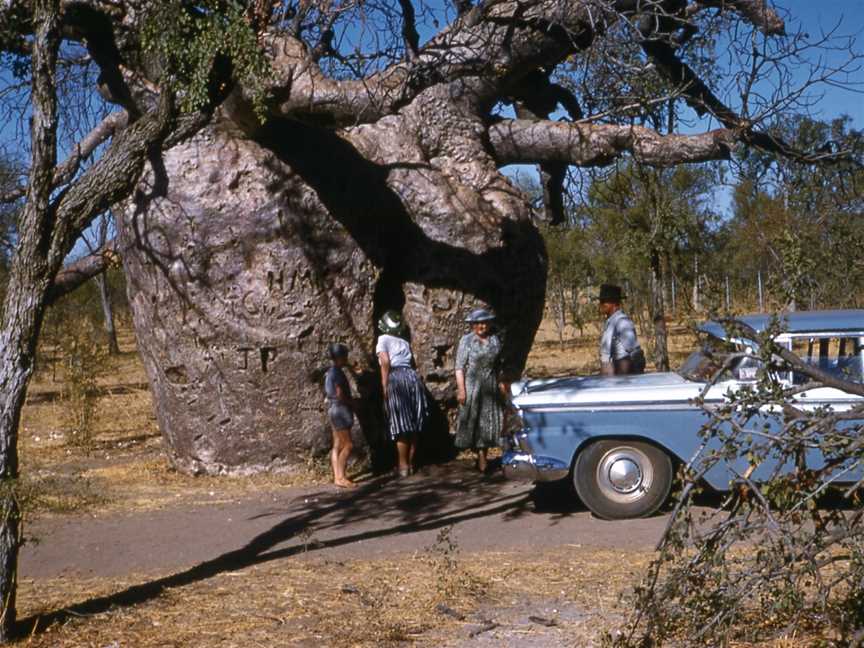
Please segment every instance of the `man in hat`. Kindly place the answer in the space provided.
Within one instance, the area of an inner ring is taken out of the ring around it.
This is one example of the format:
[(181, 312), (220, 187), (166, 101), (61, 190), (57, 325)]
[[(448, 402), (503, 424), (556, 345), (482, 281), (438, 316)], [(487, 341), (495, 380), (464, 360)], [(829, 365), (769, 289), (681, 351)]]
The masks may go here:
[(600, 342), (601, 375), (610, 375), (642, 374), (646, 364), (644, 354), (638, 342), (634, 324), (621, 308), (623, 296), (621, 287), (613, 284), (601, 284), (598, 300), (600, 312), (607, 318)]

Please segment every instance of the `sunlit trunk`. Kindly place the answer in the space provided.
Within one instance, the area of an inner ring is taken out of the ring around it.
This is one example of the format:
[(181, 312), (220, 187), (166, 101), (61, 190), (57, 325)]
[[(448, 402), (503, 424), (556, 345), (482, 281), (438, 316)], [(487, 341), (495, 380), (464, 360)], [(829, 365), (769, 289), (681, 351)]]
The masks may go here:
[(96, 277), (96, 281), (100, 296), (100, 301), (104, 318), (104, 324), (108, 341), (108, 348), (109, 354), (114, 355), (119, 354), (119, 349), (114, 321), (113, 306), (111, 301), (107, 277), (103, 274)]
[(20, 267), (25, 263), (15, 259), (3, 309), (2, 329), (0, 333), (0, 600), (2, 604), (0, 615), (0, 641), (8, 641), (12, 635), (16, 614), (16, 600), (17, 564), (20, 541), (20, 512), (17, 497), (17, 482), (19, 471), (17, 444), (19, 423), (29, 380), (32, 375), (37, 338), (43, 315), (46, 290), (45, 282), (40, 282), (30, 273)]
[(670, 366), (668, 354), (668, 347), (667, 330), (665, 320), (665, 303), (663, 285), (663, 272), (660, 254), (654, 250), (651, 255), (651, 297), (650, 314), (654, 329), (654, 363), (657, 371), (669, 371)]

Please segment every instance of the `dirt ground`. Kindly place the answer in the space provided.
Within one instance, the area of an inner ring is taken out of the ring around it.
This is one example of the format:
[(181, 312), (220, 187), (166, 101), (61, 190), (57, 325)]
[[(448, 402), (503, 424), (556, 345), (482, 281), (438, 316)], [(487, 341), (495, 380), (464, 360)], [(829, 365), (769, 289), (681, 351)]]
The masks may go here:
[[(622, 625), (628, 604), (620, 598), (636, 585), (665, 523), (665, 516), (625, 522), (604, 522), (591, 517), (566, 490), (543, 490), (474, 472), (469, 456), (441, 466), (430, 466), (405, 481), (360, 474), (358, 490), (338, 491), (328, 484), (329, 468), (315, 460), (291, 474), (236, 478), (190, 477), (173, 472), (164, 458), (144, 374), (127, 329), (121, 338), (122, 356), (109, 359), (99, 380), (90, 437), (83, 443), (70, 428), (62, 371), (44, 361), (29, 394), (22, 427), (21, 446), (27, 512), (26, 537), (20, 568), (19, 611), (26, 645), (39, 646), (348, 646), (410, 645), (427, 646), (592, 646)], [(597, 330), (561, 344), (551, 326), (542, 328), (529, 362), (529, 376), (592, 371), (595, 360)], [(691, 343), (681, 329), (673, 340), (673, 356), (684, 356)]]
[[(299, 645), (377, 645), (407, 641), (421, 645), (562, 645), (562, 640), (580, 638), (580, 645), (595, 645), (601, 631), (621, 622), (617, 593), (636, 581), (664, 524), (663, 516), (621, 524), (596, 520), (562, 492), (538, 499), (532, 487), (478, 474), (466, 460), (427, 468), (409, 479), (370, 478), (354, 491), (340, 491), (329, 486), (297, 487), (207, 505), (187, 504), (154, 510), (81, 517), (57, 516), (35, 520), (29, 531), (38, 540), (24, 548), (21, 564), (21, 593), (25, 623), (44, 627), (30, 639), (34, 646), (109, 645), (235, 646), (260, 644)], [(152, 634), (152, 628), (170, 627), (171, 638)], [(91, 643), (79, 643), (84, 626)], [(239, 636), (226, 628), (245, 628)]]

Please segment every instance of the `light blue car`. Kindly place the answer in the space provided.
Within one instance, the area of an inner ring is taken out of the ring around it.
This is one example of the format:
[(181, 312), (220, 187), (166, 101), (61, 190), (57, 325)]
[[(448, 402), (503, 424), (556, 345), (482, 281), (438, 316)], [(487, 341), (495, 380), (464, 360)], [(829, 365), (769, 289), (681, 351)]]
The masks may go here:
[[(756, 346), (752, 341), (741, 339), (728, 340), (722, 325), (710, 321), (700, 328), (706, 343), (686, 360), (677, 372), (612, 377), (594, 376), (522, 381), (513, 385), (513, 403), (521, 420), (518, 431), (507, 439), (502, 464), (506, 477), (542, 482), (570, 479), (581, 501), (597, 516), (611, 520), (651, 515), (667, 501), (673, 481), (675, 465), (689, 462), (700, 447), (699, 429), (709, 420), (706, 412), (692, 401), (704, 390), (718, 364), (712, 346), (734, 344), (745, 351)], [(782, 319), (784, 332), (774, 339), (805, 361), (850, 380), (864, 383), (864, 310), (793, 312)], [(728, 393), (756, 380), (760, 360), (754, 355), (743, 356), (706, 393), (705, 404), (722, 403)], [(795, 407), (806, 409), (829, 406), (835, 411), (847, 410), (864, 399), (827, 386), (795, 395)], [(722, 492), (749, 467), (743, 459), (736, 464), (717, 463), (703, 476), (708, 486)], [(762, 314), (739, 318), (758, 332), (766, 330), (771, 316)], [(755, 479), (766, 477), (773, 467), (766, 461), (750, 476)], [(778, 377), (787, 384), (802, 383), (803, 378), (789, 372)], [(861, 478), (861, 470), (846, 475), (852, 484)]]

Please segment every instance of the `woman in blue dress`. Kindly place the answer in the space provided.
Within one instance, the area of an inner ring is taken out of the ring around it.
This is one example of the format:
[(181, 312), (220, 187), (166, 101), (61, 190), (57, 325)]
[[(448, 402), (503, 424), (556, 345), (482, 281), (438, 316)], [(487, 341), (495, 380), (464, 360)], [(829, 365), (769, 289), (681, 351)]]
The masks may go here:
[(455, 445), (460, 448), (474, 450), (477, 455), (477, 466), (480, 471), (486, 472), (488, 448), (499, 446), (504, 419), (507, 385), (499, 377), (501, 344), (499, 338), (492, 333), (493, 314), (486, 309), (476, 309), (465, 319), (471, 326), (472, 331), (461, 338), (457, 351), (455, 372), (457, 385), (457, 397), (460, 407)]

